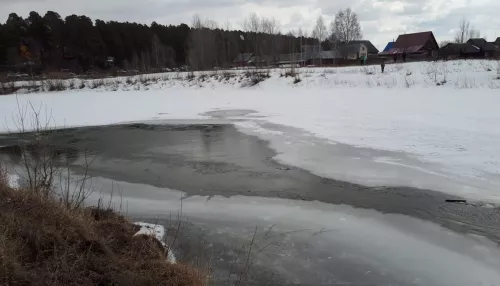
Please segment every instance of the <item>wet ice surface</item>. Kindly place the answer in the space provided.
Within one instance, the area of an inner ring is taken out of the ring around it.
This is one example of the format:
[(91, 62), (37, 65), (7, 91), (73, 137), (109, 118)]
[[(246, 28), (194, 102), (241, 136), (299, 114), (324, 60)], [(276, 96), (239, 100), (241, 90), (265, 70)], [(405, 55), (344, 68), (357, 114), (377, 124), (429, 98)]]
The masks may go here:
[[(495, 243), (479, 236), (459, 234), (431, 223), (401, 215), (382, 214), (376, 211), (357, 209), (343, 205), (334, 205), (318, 202), (306, 202), (283, 199), (236, 196), (228, 198), (217, 196), (209, 197), (193, 196), (182, 199), (185, 193), (143, 185), (130, 184), (121, 182), (120, 188), (123, 195), (128, 201), (128, 213), (143, 220), (165, 220), (182, 209), (183, 216), (189, 219), (189, 235), (183, 235), (176, 251), (182, 253), (182, 248), (193, 249), (203, 234), (208, 252), (212, 250), (212, 263), (220, 283), (226, 279), (226, 274), (234, 278), (238, 273), (238, 267), (233, 269), (233, 276), (226, 272), (236, 256), (230, 254), (238, 251), (242, 245), (250, 242), (257, 226), (257, 232), (252, 258), (256, 260), (253, 270), (249, 277), (255, 281), (262, 279), (273, 284), (299, 283), (312, 285), (341, 283), (382, 285), (500, 285), (500, 252)], [(96, 178), (95, 183), (108, 189), (113, 182), (102, 178)], [(138, 198), (137, 190), (151, 194), (154, 199)], [(225, 254), (219, 245), (224, 245)], [(244, 260), (245, 255), (241, 255), (239, 260)]]
[[(500, 204), (500, 200), (497, 191), (500, 187), (496, 181), (488, 178), (499, 176), (495, 174), (489, 174), (483, 173), (481, 178), (459, 175), (460, 172), (435, 162), (423, 161), (414, 155), (402, 152), (387, 151), (353, 146), (319, 138), (306, 131), (291, 127), (269, 123), (270, 122), (249, 117), (250, 111), (222, 110), (204, 113), (218, 119), (235, 119), (235, 126), (242, 132), (270, 141), (270, 146), (279, 153), (275, 158), (281, 163), (298, 167), (309, 171), (319, 176), (371, 186), (406, 186), (423, 189), (435, 190), (466, 198), (483, 204), (492, 203)], [(478, 193), (482, 195), (478, 201)]]
[[(351, 205), (355, 207), (373, 209), (386, 213), (404, 214), (436, 222), (459, 232), (473, 232), (500, 241), (500, 232), (497, 226), (500, 215), (497, 208), (480, 208), (475, 204), (449, 204), (444, 200), (458, 198), (430, 190), (402, 187), (371, 187), (320, 177), (298, 168), (278, 164), (273, 158), (284, 156), (267, 147), (268, 142), (239, 132), (231, 125), (213, 125), (204, 121), (194, 125), (179, 125), (182, 121), (175, 121), (175, 125), (158, 125), (132, 124), (120, 126), (93, 127), (63, 130), (52, 133), (46, 140), (59, 149), (60, 157), (68, 158), (73, 172), (82, 173), (85, 160), (81, 153), (85, 150), (93, 161), (88, 173), (94, 176), (106, 177), (116, 181), (144, 184), (181, 190), (190, 195), (213, 196), (217, 195), (230, 196), (236, 195), (273, 197)], [(348, 167), (350, 156), (358, 152), (358, 157), (365, 156), (361, 161), (370, 164), (374, 150), (361, 150), (354, 148), (343, 150), (332, 144), (306, 136), (295, 136), (294, 144), (282, 144), (286, 148), (290, 148), (288, 155), (295, 155), (305, 164), (315, 167), (315, 161), (326, 170), (338, 169), (341, 175), (345, 164), (347, 170), (370, 170), (361, 164)], [(1, 152), (13, 162), (20, 162), (15, 154), (17, 135), (10, 135), (1, 140)], [(282, 129), (281, 131), (269, 130), (274, 134), (285, 133), (283, 143), (290, 139), (286, 134), (297, 130)], [(137, 191), (138, 198), (152, 198), (153, 194)], [(396, 180), (399, 172), (396, 167), (394, 176)], [(388, 153), (376, 153), (385, 156), (394, 156)]]

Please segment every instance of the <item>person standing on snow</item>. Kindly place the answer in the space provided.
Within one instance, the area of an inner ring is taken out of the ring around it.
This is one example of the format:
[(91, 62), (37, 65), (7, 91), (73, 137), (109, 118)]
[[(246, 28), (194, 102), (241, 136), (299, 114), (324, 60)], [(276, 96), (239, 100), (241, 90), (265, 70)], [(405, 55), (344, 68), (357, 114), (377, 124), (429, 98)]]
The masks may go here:
[(384, 73), (385, 67), (385, 58), (382, 58), (381, 66), (381, 70), (383, 74)]

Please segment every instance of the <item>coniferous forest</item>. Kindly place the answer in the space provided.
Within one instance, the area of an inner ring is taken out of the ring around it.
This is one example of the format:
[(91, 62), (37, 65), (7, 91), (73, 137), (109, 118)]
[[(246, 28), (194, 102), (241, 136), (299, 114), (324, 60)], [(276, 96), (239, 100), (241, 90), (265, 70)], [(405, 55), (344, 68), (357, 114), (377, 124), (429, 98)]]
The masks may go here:
[(57, 12), (49, 11), (43, 15), (32, 11), (26, 19), (14, 13), (10, 14), (6, 22), (0, 25), (0, 71), (7, 72), (29, 66), (40, 72), (65, 70), (78, 73), (98, 69), (121, 69), (147, 71), (158, 69), (188, 66), (198, 70), (230, 66), (239, 53), (253, 53), (257, 55), (275, 55), (299, 52), (301, 45), (314, 44), (314, 40), (303, 35), (281, 34), (279, 27), (274, 19), (259, 18), (255, 14), (250, 16), (245, 31), (232, 30), (227, 22), (223, 28), (213, 21), (201, 20), (195, 15), (190, 27), (186, 24), (172, 25), (164, 25), (154, 22), (149, 25), (135, 23), (95, 20), (85, 16), (72, 15), (62, 18)]

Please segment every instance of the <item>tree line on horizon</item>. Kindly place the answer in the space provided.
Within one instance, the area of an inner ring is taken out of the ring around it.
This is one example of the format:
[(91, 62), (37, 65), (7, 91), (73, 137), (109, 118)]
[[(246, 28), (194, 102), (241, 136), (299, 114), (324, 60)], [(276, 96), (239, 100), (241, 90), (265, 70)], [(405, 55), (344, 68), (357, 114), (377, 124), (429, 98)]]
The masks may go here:
[(186, 24), (174, 25), (162, 25), (154, 22), (150, 25), (126, 22), (92, 20), (86, 16), (69, 15), (63, 19), (57, 12), (49, 11), (43, 16), (33, 10), (25, 20), (14, 12), (10, 14), (4, 24), (0, 23), (0, 63), (1, 71), (29, 65), (38, 66), (40, 70), (53, 71), (68, 70), (79, 72), (95, 69), (115, 68), (148, 71), (155, 69), (177, 67), (187, 65), (199, 70), (230, 66), (240, 53), (250, 53), (276, 57), (282, 54), (299, 53), (303, 45), (321, 45), (330, 50), (332, 43), (345, 42), (362, 38), (361, 29), (355, 13), (350, 8), (338, 13), (329, 30), (325, 26), (322, 16), (318, 18), (315, 28), (309, 35), (300, 29), (286, 34), (281, 33), (279, 22), (273, 18), (259, 17), (256, 13), (252, 13), (245, 19), (243, 30), (233, 30), (229, 22), (220, 25), (214, 21), (203, 20), (195, 14), (190, 27)]

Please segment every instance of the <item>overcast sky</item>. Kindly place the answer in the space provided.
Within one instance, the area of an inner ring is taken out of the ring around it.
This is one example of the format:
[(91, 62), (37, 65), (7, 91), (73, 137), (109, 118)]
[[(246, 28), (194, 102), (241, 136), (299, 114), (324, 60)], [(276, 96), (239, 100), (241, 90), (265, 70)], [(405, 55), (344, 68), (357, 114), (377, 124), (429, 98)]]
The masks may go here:
[(281, 24), (281, 29), (283, 33), (300, 28), (311, 33), (316, 19), (321, 13), (328, 24), (333, 20), (336, 12), (349, 6), (359, 15), (365, 39), (370, 40), (381, 50), (387, 42), (401, 34), (431, 30), (435, 33), (438, 42), (452, 39), (461, 18), (466, 17), (490, 41), (500, 37), (500, 0), (494, 0), (330, 0), (138, 0), (0, 0), (0, 19), (4, 23), (9, 13), (14, 12), (23, 17), (27, 16), (30, 11), (37, 11), (43, 16), (48, 9), (57, 12), (63, 17), (73, 14), (88, 16), (93, 19), (141, 22), (148, 25), (153, 21), (163, 24), (176, 24), (185, 23), (189, 25), (194, 14), (198, 14), (202, 18), (210, 19), (222, 24), (228, 21), (234, 29), (241, 29), (244, 17), (254, 11), (261, 16), (274, 16)]

